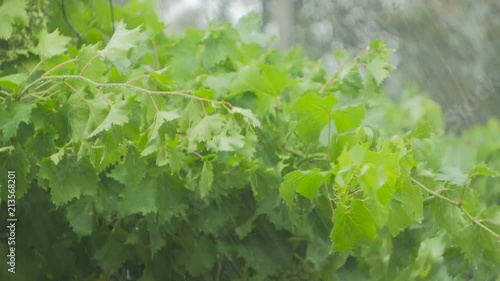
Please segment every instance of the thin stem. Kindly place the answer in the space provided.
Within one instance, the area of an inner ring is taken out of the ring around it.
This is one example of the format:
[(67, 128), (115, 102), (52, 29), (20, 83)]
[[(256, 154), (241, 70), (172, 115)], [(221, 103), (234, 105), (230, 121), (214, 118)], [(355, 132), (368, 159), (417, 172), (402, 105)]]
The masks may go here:
[(34, 85), (39, 83), (44, 80), (59, 79), (66, 79), (81, 80), (96, 87), (107, 88), (126, 88), (133, 89), (137, 91), (147, 93), (153, 95), (175, 95), (198, 100), (203, 101), (219, 104), (225, 107), (228, 111), (232, 111), (232, 106), (229, 102), (225, 101), (214, 100), (192, 95), (193, 91), (191, 90), (165, 91), (155, 91), (146, 89), (138, 86), (132, 85), (125, 83), (100, 83), (92, 80), (86, 77), (79, 75), (55, 75), (53, 76), (44, 76), (39, 78), (28, 85), (24, 88), (21, 94)]
[(333, 200), (330, 193), (329, 188), (327, 184), (326, 178), (323, 178), (324, 182), (324, 187), (327, 194), (329, 206), (332, 213), (333, 214), (334, 210), (333, 203), (332, 205), (332, 200)]
[(82, 100), (88, 103), (88, 99), (87, 101), (75, 88), (65, 81), (64, 80), (64, 84), (74, 91)]
[(467, 185), (465, 183), (464, 186), (463, 186), (461, 195), (460, 202), (458, 204), (459, 208), (460, 207), (462, 206), (465, 193), (465, 190)]
[(79, 75), (82, 76), (86, 70), (90, 65), (93, 61), (99, 57), (99, 54), (97, 54), (93, 56), (86, 64), (81, 71)]
[(204, 101), (200, 101), (201, 103), (202, 109), (204, 113), (205, 117), (206, 116), (208, 115), (205, 107)]
[[(29, 76), (29, 77), (32, 76), (32, 75), (40, 66), (44, 61), (44, 59), (41, 59), (39, 63), (30, 71)], [(24, 81), (18, 89), (16, 93), (16, 95), (22, 93), (24, 90), (24, 88), (26, 84), (27, 80), (25, 81)]]
[(104, 94), (100, 88), (98, 88), (98, 91), (100, 95), (101, 95), (108, 105), (111, 105), (109, 106), (113, 105), (112, 101), (105, 95)]
[(498, 238), (500, 238), (500, 234), (498, 234), (491, 229), (486, 226), (476, 219), (469, 213), (468, 213), (461, 205), (457, 207), (474, 223), (488, 232)]
[(38, 86), (37, 84), (34, 88), (36, 90), (37, 90), (46, 85), (50, 83), (50, 81), (43, 81), (43, 82), (41, 81)]
[(133, 78), (126, 82), (127, 85), (131, 85), (134, 82), (138, 80), (146, 78), (147, 79), (149, 79), (150, 75), (148, 74), (144, 74), (146, 75), (141, 75)]
[(47, 71), (43, 74), (41, 75), (44, 76), (45, 76), (50, 73), (65, 65), (73, 62), (77, 60), (75, 59), (70, 59), (70, 60), (63, 62), (53, 67)]
[(422, 183), (415, 179), (416, 178), (411, 177), (411, 180), (416, 184), (429, 193), (436, 197), (441, 198), (441, 199), (450, 203), (453, 205), (458, 206), (458, 203), (432, 190), (427, 187)]
[(156, 43), (154, 37), (151, 38), (151, 39), (154, 52), (154, 54), (156, 70), (159, 70), (160, 68), (158, 53)]
[(31, 96), (34, 96), (38, 98), (42, 98), (45, 94), (51, 91), (52, 89), (57, 87), (56, 83), (55, 85), (54, 83), (53, 85), (46, 89), (41, 91), (30, 93)]
[(11, 96), (11, 93), (8, 92), (4, 90), (0, 90), (0, 94), (1, 93), (7, 96)]
[(33, 76), (32, 75), (44, 61), (44, 59), (41, 59), (43, 60), (39, 60), (41, 61), (30, 71), (29, 76)]
[[(319, 93), (322, 94), (335, 83), (338, 82), (338, 78), (335, 78), (336, 75), (342, 71), (346, 64), (345, 64), (341, 66), (333, 73), (332, 78), (330, 78), (328, 82), (320, 89)], [(357, 54), (353, 60), (358, 60), (361, 56), (367, 52), (367, 50), (363, 50)]]
[(155, 108), (156, 112), (159, 112), (160, 111), (156, 102), (151, 94), (149, 94), (149, 96)]
[(331, 114), (329, 114), (328, 125), (328, 131), (327, 144), (326, 153), (326, 157), (328, 164), (329, 168), (330, 166), (330, 158), (331, 140), (331, 132), (332, 118)]
[(204, 159), (204, 156), (199, 153), (195, 151), (192, 152), (192, 153), (201, 159)]
[(460, 209), (471, 222), (477, 225), (485, 230), (497, 238), (500, 239), (500, 234), (497, 233), (482, 223), (477, 219), (474, 218), (469, 212), (464, 209), (460, 201), (459, 203), (458, 203), (432, 190), (427, 187), (423, 184), (411, 176), (411, 180), (416, 184), (429, 193), (455, 206)]

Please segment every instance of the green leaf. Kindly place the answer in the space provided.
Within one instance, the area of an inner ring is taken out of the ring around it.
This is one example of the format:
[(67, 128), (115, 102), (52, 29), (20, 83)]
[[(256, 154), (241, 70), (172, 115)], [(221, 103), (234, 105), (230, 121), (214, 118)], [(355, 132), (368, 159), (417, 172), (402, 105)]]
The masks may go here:
[(235, 27), (238, 32), (240, 33), (240, 37), (243, 42), (250, 43), (254, 42), (262, 46), (267, 40), (267, 36), (263, 34), (258, 34), (258, 30), (262, 25), (262, 18), (260, 14), (253, 12), (251, 12), (239, 20)]
[(114, 125), (120, 126), (125, 124), (129, 122), (128, 111), (128, 101), (120, 101), (112, 106), (110, 111), (104, 120), (87, 138), (90, 138), (103, 131), (107, 131)]
[(336, 110), (332, 114), (332, 119), (334, 120), (336, 129), (339, 133), (345, 132), (358, 127), (365, 118), (365, 108), (363, 104), (360, 104), (356, 106), (351, 106)]
[[(197, 276), (210, 271), (216, 262), (216, 248), (213, 242), (207, 236), (201, 236), (198, 238), (185, 239), (186, 242), (183, 243), (183, 248), (180, 252), (175, 254), (176, 258), (176, 262), (183, 266), (191, 276)], [(193, 253), (198, 253), (194, 256)]]
[(237, 134), (229, 135), (228, 136), (226, 132), (214, 136), (212, 140), (207, 146), (215, 151), (236, 151), (244, 147), (244, 136), (242, 135)]
[[(85, 133), (90, 118), (94, 116), (90, 116), (91, 110), (100, 111), (97, 109), (92, 109), (91, 105), (90, 105), (76, 95), (71, 95), (67, 100), (66, 105), (66, 109), (65, 116), (69, 123), (71, 128), (71, 141), (76, 142), (87, 136)], [(106, 110), (104, 107), (102, 111)]]
[(65, 209), (66, 217), (70, 225), (75, 233), (80, 237), (86, 236), (90, 235), (93, 231), (95, 226), (95, 219), (93, 211), (93, 198), (86, 196), (79, 199), (73, 201), (68, 204)]
[(204, 117), (198, 124), (188, 131), (187, 137), (189, 144), (189, 149), (194, 150), (197, 144), (201, 142), (207, 142), (212, 140), (213, 136), (221, 133), (223, 129), (224, 125), (225, 118), (220, 114), (216, 114), (210, 115)]
[(30, 186), (30, 180), (28, 180), (28, 174), (30, 171), (30, 162), (28, 156), (23, 148), (19, 144), (15, 148), (12, 146), (7, 147), (3, 147), (4, 151), (0, 152), (0, 165), (2, 172), (0, 175), (0, 202), (7, 198), (7, 185), (12, 183), (8, 181), (8, 171), (15, 173), (14, 185), (15, 183), (15, 191), (16, 199), (21, 199), (26, 193)]
[(97, 191), (98, 183), (97, 173), (91, 165), (84, 159), (77, 161), (75, 156), (67, 156), (56, 165), (48, 158), (44, 159), (39, 163), (40, 169), (38, 173), (40, 177), (48, 180), (53, 203), (58, 207), (63, 205), (75, 198), (80, 198), (81, 195), (86, 195), (95, 196)]
[(423, 139), (429, 138), (432, 135), (433, 129), (431, 125), (427, 120), (421, 119), (411, 131), (409, 135), (410, 138), (414, 138)]
[(144, 161), (140, 156), (136, 148), (132, 146), (129, 146), (125, 157), (123, 162), (116, 166), (109, 174), (108, 176), (125, 185), (138, 185), (142, 181), (145, 176), (147, 169), (146, 163)]
[(164, 74), (164, 73), (168, 68), (167, 66), (166, 68), (153, 72), (149, 75), (149, 81), (160, 88), (162, 90), (170, 90), (171, 88), (175, 83), (171, 78), (170, 76)]
[(408, 182), (404, 182), (394, 195), (394, 199), (390, 203), (391, 211), (387, 225), (392, 236), (394, 237), (403, 230), (414, 222), (418, 222), (422, 220), (423, 214), (423, 197), (420, 188)]
[(385, 60), (379, 57), (376, 57), (376, 58), (369, 62), (367, 66), (367, 70), (370, 75), (374, 78), (378, 86), (379, 85), (380, 85), (384, 79), (388, 77), (389, 73), (393, 70), (393, 66), (390, 64)]
[(348, 207), (340, 203), (334, 212), (333, 219), (334, 226), (331, 234), (332, 246), (332, 250), (337, 251), (344, 251), (352, 249), (362, 240), (371, 240), (375, 238), (376, 232), (376, 227), (375, 222), (370, 212), (363, 202), (355, 198), (351, 203), (352, 204)]
[(103, 246), (97, 248), (93, 257), (97, 261), (97, 265), (106, 273), (110, 274), (114, 274), (119, 267), (127, 260), (127, 254), (126, 249), (124, 246), (124, 240), (122, 232), (115, 231), (117, 232), (110, 232)]
[(235, 39), (237, 39), (237, 34), (234, 30), (230, 29), (226, 29), (220, 30), (217, 29), (210, 32), (210, 36), (203, 41), (205, 48), (204, 53), (202, 57), (202, 62), (205, 68), (211, 68), (220, 63), (230, 56), (235, 52)]
[(482, 163), (472, 169), (472, 170), (469, 174), (469, 178), (471, 178), (477, 176), (500, 177), (500, 172), (489, 167), (486, 164)]
[(302, 195), (311, 200), (312, 200), (319, 190), (321, 186), (324, 182), (324, 177), (319, 169), (312, 169), (314, 170), (302, 171), (294, 171), (290, 173), (285, 176), (283, 182), (279, 188), (281, 198), (290, 206), (294, 205), (295, 191)]
[(231, 109), (231, 113), (236, 113), (242, 115), (247, 123), (251, 124), (252, 126), (256, 128), (260, 128), (261, 127), (261, 123), (260, 122), (252, 112), (251, 110), (246, 109), (234, 106)]
[(127, 58), (127, 54), (130, 49), (136, 46), (138, 42), (142, 39), (142, 35), (140, 31), (140, 26), (132, 30), (127, 30), (124, 22), (120, 21), (115, 27), (115, 31), (110, 40), (104, 49), (98, 52), (102, 57), (118, 63), (122, 67), (126, 67), (131, 64)]
[(43, 59), (47, 59), (57, 55), (63, 54), (67, 50), (66, 47), (71, 38), (60, 35), (57, 29), (50, 33), (43, 29), (38, 36), (39, 42), (35, 49), (35, 53), (39, 55)]
[(146, 218), (149, 235), (149, 243), (151, 255), (152, 260), (153, 259), (155, 254), (162, 248), (166, 245), (166, 240), (163, 236), (159, 225), (157, 220), (154, 215), (150, 214), (146, 217)]
[[(75, 96), (72, 103), (75, 102), (75, 105), (70, 107), (70, 109), (74, 108), (78, 110), (73, 113), (70, 113), (71, 118), (69, 123), (72, 124), (72, 131), (74, 132), (72, 138), (75, 139), (86, 138), (98, 128), (109, 114), (109, 110), (107, 105), (104, 100), (99, 98), (93, 99), (88, 102), (85, 102), (75, 95), (72, 96)], [(86, 121), (85, 129), (82, 134), (78, 133), (76, 130), (82, 126), (81, 122)], [(79, 99), (86, 104), (88, 111), (84, 109), (84, 105), (75, 100)], [(76, 118), (82, 118), (80, 121)]]
[(331, 117), (333, 107), (337, 102), (334, 96), (328, 96), (321, 98), (317, 93), (310, 93), (296, 100), (293, 106), (293, 110), (298, 116), (297, 132), (299, 136), (308, 141), (317, 141), (323, 128), (327, 125)]
[(151, 213), (158, 213), (157, 198), (157, 189), (162, 185), (156, 178), (153, 180), (146, 178), (138, 184), (129, 183), (125, 184), (125, 188), (121, 194), (121, 200), (119, 204), (120, 213), (118, 214), (122, 217), (124, 217), (132, 214), (136, 214), (140, 213), (144, 215)]
[(294, 80), (290, 78), (290, 72), (285, 68), (273, 65), (265, 64), (260, 66), (256, 63), (252, 64), (242, 68), (238, 71), (238, 75), (231, 87), (231, 91), (240, 92), (251, 91), (257, 94), (264, 94), (274, 96), (278, 96), (287, 88), (295, 84)]
[(25, 10), (26, 6), (25, 0), (4, 0), (0, 7), (0, 39), (4, 39), (6, 40), (10, 38), (13, 32), (15, 25), (28, 26), (29, 22), (29, 18)]
[(200, 181), (199, 183), (200, 187), (200, 193), (202, 198), (206, 196), (211, 190), (214, 178), (213, 167), (212, 163), (209, 161), (205, 161), (202, 169)]
[(449, 182), (458, 186), (461, 186), (467, 183), (468, 179), (468, 175), (462, 172), (463, 171), (459, 168), (450, 166), (444, 166), (442, 169), (442, 173), (440, 173), (436, 174), (435, 178), (436, 180)]
[(158, 137), (158, 132), (161, 126), (166, 122), (172, 121), (177, 119), (181, 116), (180, 115), (177, 110), (174, 110), (170, 111), (160, 111), (156, 113), (154, 125), (149, 134), (148, 141), (149, 142), (150, 142)]
[[(35, 103), (28, 103), (20, 101), (15, 101), (15, 102), (7, 104), (7, 107), (4, 112), (0, 112), (0, 116), (5, 116), (4, 121), (0, 124), (0, 128), (3, 133), (3, 139), (5, 142), (11, 138), (16, 135), (19, 125), (22, 122), (29, 124), (30, 122), (30, 116)], [(1, 106), (0, 110), (2, 110)]]
[(18, 73), (6, 76), (0, 78), (0, 87), (6, 88), (11, 90), (13, 91), (17, 91), (22, 84), (28, 79), (29, 75), (26, 73)]

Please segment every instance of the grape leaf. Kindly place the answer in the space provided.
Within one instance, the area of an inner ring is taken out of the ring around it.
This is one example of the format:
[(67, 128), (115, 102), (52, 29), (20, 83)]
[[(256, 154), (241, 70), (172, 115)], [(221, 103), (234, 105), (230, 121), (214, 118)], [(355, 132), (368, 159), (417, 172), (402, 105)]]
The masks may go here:
[(256, 117), (250, 110), (234, 106), (230, 109), (232, 113), (236, 113), (241, 115), (245, 118), (246, 122), (257, 128), (261, 127), (261, 123)]
[(129, 122), (128, 109), (128, 101), (120, 101), (112, 106), (108, 114), (104, 120), (88, 137), (90, 138), (103, 131), (109, 130), (113, 125), (119, 125), (117, 126), (123, 125)]
[(125, 185), (136, 185), (140, 183), (144, 177), (147, 171), (147, 167), (144, 162), (140, 157), (139, 153), (135, 147), (129, 146), (127, 153), (124, 160), (121, 164), (116, 166), (109, 174), (109, 178), (110, 177), (121, 183)]
[(144, 215), (151, 213), (155, 213), (158, 211), (157, 202), (156, 198), (157, 190), (161, 184), (156, 179), (150, 179), (146, 178), (138, 184), (127, 183), (121, 195), (121, 199), (119, 205), (120, 212), (119, 215), (123, 217), (133, 214), (141, 213)]
[(312, 200), (319, 190), (319, 189), (324, 182), (324, 178), (319, 169), (312, 169), (314, 170), (302, 171), (294, 171), (290, 173), (285, 176), (283, 182), (279, 188), (281, 198), (290, 206), (292, 206), (294, 202), (295, 194), (297, 192), (307, 198)]
[(396, 236), (396, 235), (416, 221), (418, 222), (422, 220), (423, 214), (423, 199), (421, 191), (419, 187), (407, 182), (402, 184), (400, 188), (394, 193), (394, 199), (390, 203), (391, 211), (387, 225), (392, 236)]
[(160, 111), (156, 113), (154, 125), (149, 134), (148, 141), (149, 142), (157, 138), (160, 127), (166, 122), (168, 122), (179, 118), (180, 116), (177, 110), (174, 110), (170, 111)]
[(376, 227), (375, 222), (370, 212), (363, 202), (357, 199), (356, 199), (351, 202), (349, 208), (343, 204), (339, 204), (333, 215), (333, 220), (334, 226), (331, 233), (332, 246), (332, 250), (337, 251), (344, 251), (352, 249), (360, 241), (366, 239), (370, 240), (376, 237)]
[(376, 57), (376, 58), (369, 62), (367, 66), (367, 70), (370, 75), (374, 78), (378, 86), (379, 85), (380, 85), (383, 80), (388, 77), (389, 73), (393, 70), (393, 66), (383, 59), (378, 57)]
[(0, 78), (0, 86), (9, 89), (13, 91), (17, 91), (22, 84), (28, 79), (29, 75), (26, 73), (18, 73), (14, 74), (1, 77)]
[(28, 190), (30, 186), (30, 182), (27, 178), (28, 173), (30, 172), (30, 162), (28, 157), (25, 151), (21, 146), (17, 145), (16, 147), (11, 146), (0, 152), (0, 166), (3, 171), (0, 177), (0, 204), (2, 200), (7, 198), (7, 185), (12, 183), (8, 183), (8, 172), (10, 171), (15, 173), (15, 191), (16, 199), (21, 199), (25, 195)]
[(67, 156), (56, 166), (49, 158), (43, 159), (39, 164), (40, 168), (38, 175), (42, 178), (49, 180), (50, 186), (49, 184), (50, 190), (54, 204), (59, 207), (67, 203), (73, 199), (78, 198), (82, 195), (88, 195), (95, 196), (98, 184), (98, 180), (96, 172), (88, 161), (84, 159), (77, 161), (75, 156)]
[(15, 135), (18, 129), (20, 123), (23, 122), (27, 124), (30, 123), (30, 117), (32, 110), (34, 106), (34, 103), (30, 103), (19, 101), (7, 104), (7, 108), (3, 110), (0, 106), (0, 117), (6, 116), (4, 120), (1, 125), (0, 123), (0, 128), (3, 133), (3, 139), (5, 142)]
[(80, 237), (86, 236), (90, 235), (93, 231), (95, 226), (95, 218), (93, 212), (93, 200), (90, 196), (85, 196), (71, 202), (67, 205), (65, 209), (66, 217), (70, 225), (75, 233)]
[(365, 109), (364, 105), (360, 104), (356, 106), (351, 106), (340, 109), (333, 111), (332, 116), (333, 121), (334, 119), (336, 129), (339, 133), (347, 131), (358, 127), (365, 118)]
[(127, 30), (124, 22), (120, 21), (116, 26), (115, 31), (110, 40), (104, 49), (98, 52), (102, 57), (110, 60), (116, 63), (121, 67), (126, 67), (130, 65), (130, 62), (127, 58), (127, 54), (130, 49), (136, 46), (138, 42), (142, 39), (142, 35), (140, 31), (140, 26), (132, 30)]
[(29, 23), (29, 18), (25, 10), (26, 6), (25, 0), (6, 0), (1, 3), (0, 9), (0, 39), (9, 39), (13, 32), (13, 25), (27, 26)]
[(318, 94), (310, 93), (296, 100), (293, 107), (294, 112), (297, 113), (298, 117), (297, 131), (298, 135), (309, 141), (317, 141), (323, 128), (327, 125), (331, 117), (332, 111), (332, 107), (336, 104), (336, 100), (334, 96), (328, 96), (321, 98)]
[(442, 173), (440, 173), (436, 174), (435, 178), (436, 180), (449, 182), (456, 185), (461, 186), (465, 184), (468, 180), (468, 175), (464, 173), (463, 173), (461, 169), (457, 167), (448, 166), (444, 166), (443, 168), (442, 166)]
[(200, 193), (202, 198), (206, 196), (211, 190), (214, 178), (213, 167), (212, 163), (209, 161), (205, 161), (202, 169), (200, 181)]
[(47, 59), (57, 55), (63, 54), (67, 50), (66, 46), (71, 38), (60, 35), (57, 29), (52, 32), (53, 33), (48, 33), (44, 28), (38, 36), (39, 42), (35, 49), (35, 53), (39, 55), (42, 59)]
[(162, 233), (158, 224), (157, 220), (154, 215), (150, 214), (146, 217), (146, 218), (149, 235), (149, 242), (151, 257), (153, 259), (155, 254), (163, 247), (166, 245), (165, 240), (162, 236)]
[(278, 95), (287, 88), (295, 84), (294, 80), (290, 78), (290, 74), (288, 70), (274, 65), (265, 64), (260, 66), (256, 63), (252, 63), (251, 65), (241, 68), (238, 72), (238, 76), (237, 77), (231, 86), (231, 90), (237, 92), (252, 91), (258, 94), (265, 94), (273, 96), (277, 96)]
[(103, 245), (97, 249), (93, 257), (97, 262), (100, 268), (105, 272), (109, 274), (113, 274), (120, 266), (122, 264), (126, 261), (127, 257), (126, 248), (125, 250), (124, 243), (123, 232), (113, 231), (108, 236)]

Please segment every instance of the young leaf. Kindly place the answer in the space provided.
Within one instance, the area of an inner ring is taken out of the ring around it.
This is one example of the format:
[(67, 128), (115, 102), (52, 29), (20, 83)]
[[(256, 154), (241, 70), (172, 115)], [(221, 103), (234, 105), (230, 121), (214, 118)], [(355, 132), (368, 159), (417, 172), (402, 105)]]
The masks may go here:
[(149, 134), (148, 141), (149, 142), (157, 138), (160, 127), (166, 122), (172, 121), (179, 118), (181, 116), (180, 115), (177, 110), (174, 110), (170, 111), (161, 111), (156, 113), (154, 125)]
[(96, 135), (102, 131), (106, 131), (110, 129), (112, 125), (118, 125), (118, 126), (126, 124), (129, 120), (128, 113), (128, 101), (120, 101), (112, 106), (107, 116), (104, 120), (87, 138), (90, 138)]
[(344, 251), (349, 250), (355, 247), (360, 240), (370, 240), (374, 238), (376, 234), (376, 224), (370, 212), (363, 202), (357, 199), (356, 199), (351, 202), (350, 208), (340, 203), (334, 212), (333, 219), (334, 226), (331, 234), (332, 246), (332, 250), (337, 251)]
[(110, 60), (114, 62), (118, 62), (121, 66), (125, 67), (129, 65), (130, 63), (127, 58), (127, 54), (130, 49), (136, 46), (142, 36), (140, 30), (140, 26), (132, 30), (127, 30), (125, 24), (122, 20), (117, 24), (115, 32), (108, 43), (104, 49), (99, 52), (102, 57)]
[(29, 18), (25, 10), (26, 6), (25, 0), (4, 0), (0, 7), (0, 17), (1, 21), (0, 26), (0, 39), (9, 39), (13, 32), (13, 25), (27, 26), (29, 23)]
[(97, 174), (93, 167), (84, 159), (77, 161), (75, 157), (66, 157), (56, 165), (48, 158), (42, 160), (39, 165), (40, 169), (38, 173), (40, 177), (48, 180), (53, 203), (58, 207), (63, 205), (75, 198), (79, 198), (82, 195), (95, 195), (97, 190), (98, 182)]
[(319, 190), (321, 186), (324, 182), (324, 177), (319, 169), (312, 169), (314, 170), (302, 171), (294, 171), (290, 173), (285, 176), (283, 182), (279, 188), (281, 198), (290, 206), (294, 205), (295, 191), (302, 195), (311, 200), (312, 200)]
[(329, 122), (333, 107), (337, 102), (335, 96), (328, 96), (321, 98), (317, 93), (310, 93), (296, 100), (293, 106), (293, 110), (298, 116), (297, 132), (299, 136), (309, 141), (317, 141), (322, 130)]
[(67, 50), (66, 46), (69, 42), (71, 38), (60, 35), (57, 29), (52, 32), (53, 33), (48, 33), (44, 28), (38, 36), (39, 42), (35, 49), (35, 51), (41, 58), (46, 59), (50, 58), (57, 55), (63, 54)]
[(211, 190), (214, 177), (213, 168), (212, 163), (209, 161), (205, 161), (202, 169), (200, 181), (200, 193), (202, 198), (206, 196)]

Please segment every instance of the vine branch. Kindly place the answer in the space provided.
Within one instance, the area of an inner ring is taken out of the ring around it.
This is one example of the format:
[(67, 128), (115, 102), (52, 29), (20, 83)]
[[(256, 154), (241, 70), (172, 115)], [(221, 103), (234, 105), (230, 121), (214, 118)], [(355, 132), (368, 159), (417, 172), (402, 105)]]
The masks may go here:
[(455, 206), (473, 223), (482, 228), (486, 231), (488, 232), (498, 239), (500, 239), (500, 234), (497, 233), (490, 228), (485, 225), (479, 220), (473, 217), (468, 211), (464, 209), (461, 203), (462, 202), (456, 202), (451, 199), (436, 192), (432, 190), (416, 179), (412, 177), (411, 176), (411, 181), (413, 182), (426, 191), (434, 196), (439, 198)]
[(97, 82), (86, 77), (81, 75), (53, 75), (49, 76), (42, 76), (26, 86), (22, 89), (21, 95), (25, 93), (29, 88), (36, 86), (43, 82), (47, 80), (80, 80), (85, 82), (98, 88), (126, 88), (134, 90), (152, 95), (175, 95), (207, 102), (210, 102), (222, 105), (223, 106), (228, 109), (232, 108), (231, 104), (225, 101), (214, 100), (192, 95), (193, 91), (191, 90), (165, 91), (159, 91), (151, 90), (134, 85), (129, 83), (105, 83)]

